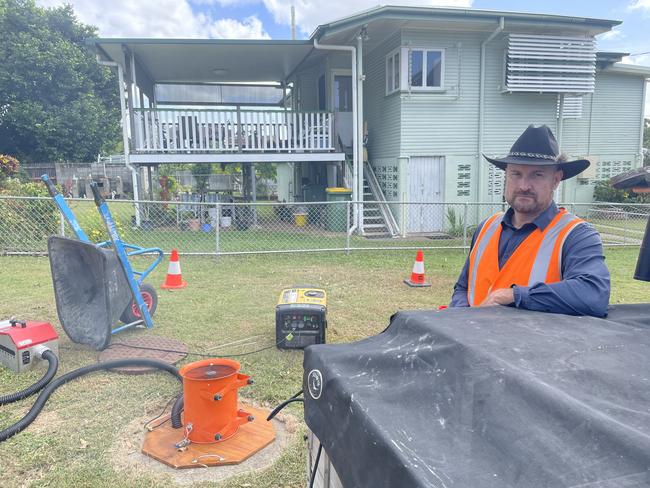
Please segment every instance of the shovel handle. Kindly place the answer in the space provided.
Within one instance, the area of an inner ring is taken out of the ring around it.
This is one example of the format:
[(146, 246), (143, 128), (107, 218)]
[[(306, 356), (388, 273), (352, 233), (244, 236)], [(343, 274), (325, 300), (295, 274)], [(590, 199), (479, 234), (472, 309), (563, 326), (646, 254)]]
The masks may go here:
[(101, 195), (100, 191), (96, 182), (93, 182), (89, 184), (93, 193), (94, 199), (95, 202), (97, 207), (101, 206), (105, 201), (103, 197)]

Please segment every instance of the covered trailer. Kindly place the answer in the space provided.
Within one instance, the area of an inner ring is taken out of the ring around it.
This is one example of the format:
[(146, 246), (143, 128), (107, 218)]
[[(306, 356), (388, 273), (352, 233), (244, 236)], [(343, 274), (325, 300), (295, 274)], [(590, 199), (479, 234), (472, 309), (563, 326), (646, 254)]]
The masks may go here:
[(351, 344), (313, 345), (305, 350), (304, 367), (305, 417), (314, 446), (310, 458), (313, 464), (318, 443), (323, 445), (315, 486), (481, 488), (538, 487), (625, 488), (650, 487), (650, 304), (612, 306), (607, 318), (577, 317), (498, 307), (401, 312), (393, 316), (387, 329), (379, 335)]

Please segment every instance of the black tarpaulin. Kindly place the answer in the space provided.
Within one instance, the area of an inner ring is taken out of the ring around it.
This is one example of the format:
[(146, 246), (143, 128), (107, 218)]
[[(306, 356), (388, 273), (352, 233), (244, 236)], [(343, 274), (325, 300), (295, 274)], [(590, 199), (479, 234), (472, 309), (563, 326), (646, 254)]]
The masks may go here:
[(304, 362), (305, 420), (322, 443), (345, 487), (495, 487), (530, 487), (623, 488), (650, 487), (650, 317), (650, 304), (612, 307), (607, 319), (538, 313), (502, 307), (396, 313), (385, 333), (353, 344), (314, 345), (306, 348)]

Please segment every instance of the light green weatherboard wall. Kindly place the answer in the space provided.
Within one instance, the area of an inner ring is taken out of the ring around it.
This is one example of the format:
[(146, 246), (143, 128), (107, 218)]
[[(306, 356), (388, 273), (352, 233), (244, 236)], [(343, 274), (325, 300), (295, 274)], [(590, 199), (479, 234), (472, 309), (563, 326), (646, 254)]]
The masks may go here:
[[(395, 36), (363, 58), (366, 80), (364, 87), (364, 108), (370, 131), (369, 153), (371, 161), (382, 161), (376, 167), (385, 166), (394, 160), (399, 167), (400, 188), (407, 189), (408, 158), (412, 156), (445, 156), (444, 200), (450, 202), (500, 201), (500, 195), (488, 195), (489, 162), (477, 157), (480, 60), (480, 46), (486, 35), (482, 33), (433, 31), (429, 30), (403, 30), (400, 36)], [(643, 81), (641, 77), (617, 73), (597, 72), (595, 93), (584, 96), (582, 118), (563, 120), (562, 149), (571, 156), (591, 156), (616, 168), (636, 167), (641, 163), (638, 155), (639, 127), (642, 107)], [(489, 155), (500, 156), (506, 154), (514, 141), (529, 124), (547, 124), (558, 136), (557, 94), (509, 93), (503, 91), (505, 36), (499, 36), (488, 45), (486, 56), (485, 102), (483, 152)], [(445, 48), (444, 92), (418, 93), (404, 91), (385, 96), (385, 56), (400, 46)], [(592, 201), (595, 172), (592, 178), (568, 181), (562, 197), (580, 202)], [(471, 181), (469, 195), (465, 186), (459, 187), (459, 175)], [(399, 199), (387, 194), (388, 200), (409, 199), (405, 192)], [(479, 164), (483, 165), (481, 182), (477, 181)], [(478, 187), (483, 189), (479, 197)]]

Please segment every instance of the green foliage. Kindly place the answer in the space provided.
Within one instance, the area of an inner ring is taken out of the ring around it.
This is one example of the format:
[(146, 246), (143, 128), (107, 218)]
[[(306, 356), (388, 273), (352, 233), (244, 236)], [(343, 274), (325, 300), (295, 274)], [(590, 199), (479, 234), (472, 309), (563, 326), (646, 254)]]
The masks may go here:
[[(27, 197), (48, 197), (48, 200), (20, 199), (16, 198), (0, 200), (0, 220), (3, 232), (0, 233), (0, 249), (8, 249), (8, 245), (18, 242), (28, 243), (32, 242), (45, 241), (47, 237), (55, 233), (60, 222), (60, 217), (53, 202), (49, 201), (49, 195), (44, 184), (29, 181), (24, 183), (17, 178), (9, 178), (1, 182), (0, 189), (0, 195)], [(10, 249), (15, 251), (19, 251), (24, 249)]]
[(191, 171), (196, 181), (196, 191), (202, 195), (206, 192), (208, 188), (208, 184), (209, 176), (212, 172), (212, 165), (209, 163), (196, 163), (191, 166)]
[(2, 182), (5, 178), (13, 176), (19, 171), (19, 161), (15, 158), (8, 155), (0, 154), (0, 182)]
[(594, 200), (600, 202), (623, 203), (628, 203), (632, 204), (639, 203), (646, 203), (650, 202), (650, 195), (646, 194), (636, 194), (629, 190), (621, 190), (613, 188), (610, 184), (608, 180), (597, 181), (594, 190)]
[[(110, 240), (110, 238), (105, 224), (100, 214), (98, 212), (87, 215), (80, 224), (89, 238), (93, 243), (97, 243)], [(122, 237), (124, 234), (124, 227), (121, 221), (115, 218), (113, 218), (118, 234)]]
[(462, 237), (466, 235), (471, 237), (476, 229), (476, 226), (466, 226), (461, 215), (457, 215), (453, 208), (449, 207), (447, 210), (447, 219), (449, 223), (449, 227), (447, 233), (452, 237)]
[(34, 197), (50, 197), (50, 196), (45, 185), (39, 182), (31, 181), (23, 182), (17, 178), (9, 178), (4, 181), (0, 187), (0, 195)]
[(96, 36), (94, 28), (77, 22), (71, 6), (48, 9), (37, 7), (33, 0), (0, 0), (0, 119), (0, 153), (14, 154), (23, 162), (56, 161), (77, 161), (92, 160), (105, 147), (114, 146), (119, 139), (119, 102), (116, 77), (108, 68), (99, 65), (85, 45), (85, 38)]

